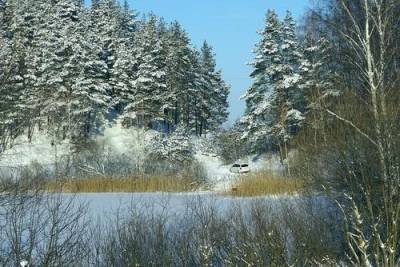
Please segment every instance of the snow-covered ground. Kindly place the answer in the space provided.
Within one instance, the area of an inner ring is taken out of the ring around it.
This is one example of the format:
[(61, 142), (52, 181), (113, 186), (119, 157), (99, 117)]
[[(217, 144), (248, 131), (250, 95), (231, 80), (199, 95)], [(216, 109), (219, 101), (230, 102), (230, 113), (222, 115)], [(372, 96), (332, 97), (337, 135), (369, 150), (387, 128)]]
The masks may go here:
[[(204, 167), (207, 173), (207, 177), (211, 187), (211, 190), (217, 192), (223, 192), (230, 191), (240, 176), (239, 174), (231, 173), (230, 171), (231, 165), (224, 165), (222, 161), (219, 157), (214, 155), (212, 156), (207, 154), (197, 153), (196, 158)], [(278, 173), (284, 170), (279, 160), (279, 157), (275, 155), (263, 155), (258, 157), (252, 156), (239, 160), (249, 163), (249, 165), (251, 172), (255, 172), (265, 170)]]
[[(35, 162), (37, 162), (43, 165), (49, 165), (54, 164), (56, 160), (60, 161), (64, 157), (70, 155), (72, 147), (69, 140), (65, 140), (57, 143), (52, 142), (52, 137), (43, 133), (34, 135), (30, 143), (26, 135), (22, 135), (15, 140), (15, 145), (10, 149), (0, 154), (0, 167), (12, 167), (27, 166)], [(103, 148), (105, 152), (117, 155), (135, 155), (136, 159), (143, 157), (146, 144), (153, 138), (156, 133), (155, 131), (146, 131), (136, 128), (126, 129), (118, 124), (111, 127), (107, 127), (102, 135), (97, 136), (95, 139), (98, 145)]]
[(52, 145), (52, 138), (47, 135), (42, 134), (34, 136), (31, 142), (29, 142), (27, 136), (23, 135), (19, 137), (15, 140), (15, 145), (10, 149), (3, 152), (0, 156), (0, 167), (13, 167), (26, 166), (36, 162), (40, 163), (41, 165), (45, 165), (54, 164), (55, 161), (61, 159), (66, 156), (70, 154), (70, 144), (68, 140), (62, 142), (58, 142), (56, 145)]
[(226, 165), (223, 165), (222, 161), (217, 157), (206, 155), (200, 154), (196, 154), (196, 158), (204, 168), (207, 173), (208, 182), (209, 182), (211, 190), (220, 192), (223, 191), (229, 191), (232, 186), (235, 182), (239, 176), (238, 174), (234, 174), (229, 171), (230, 166)]

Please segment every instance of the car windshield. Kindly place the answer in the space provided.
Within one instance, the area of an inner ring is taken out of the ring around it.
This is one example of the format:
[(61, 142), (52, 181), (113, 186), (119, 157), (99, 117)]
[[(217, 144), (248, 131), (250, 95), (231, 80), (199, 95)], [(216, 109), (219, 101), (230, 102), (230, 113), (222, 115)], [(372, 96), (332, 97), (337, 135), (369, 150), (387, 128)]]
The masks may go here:
[(240, 167), (240, 165), (236, 164), (234, 164), (233, 167)]
[(246, 164), (241, 165), (242, 168), (247, 168), (249, 166)]

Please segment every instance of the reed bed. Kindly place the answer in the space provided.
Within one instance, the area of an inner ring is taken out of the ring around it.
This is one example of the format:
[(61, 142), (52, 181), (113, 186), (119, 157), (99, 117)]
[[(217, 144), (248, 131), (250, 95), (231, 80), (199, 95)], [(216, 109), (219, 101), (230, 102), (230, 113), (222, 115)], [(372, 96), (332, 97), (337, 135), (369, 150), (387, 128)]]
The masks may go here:
[(233, 195), (243, 197), (265, 196), (272, 195), (283, 195), (281, 194), (293, 195), (304, 189), (305, 185), (303, 180), (298, 178), (292, 178), (277, 176), (269, 173), (262, 172), (256, 173), (242, 176), (235, 184), (232, 188), (231, 193)]
[(78, 193), (98, 193), (119, 192), (124, 193), (147, 192), (186, 192), (193, 191), (199, 188), (200, 185), (189, 178), (153, 176), (145, 176), (141, 177), (134, 177), (112, 178), (104, 177), (81, 179), (73, 179), (71, 178), (47, 182), (45, 185), (45, 190), (51, 192)]

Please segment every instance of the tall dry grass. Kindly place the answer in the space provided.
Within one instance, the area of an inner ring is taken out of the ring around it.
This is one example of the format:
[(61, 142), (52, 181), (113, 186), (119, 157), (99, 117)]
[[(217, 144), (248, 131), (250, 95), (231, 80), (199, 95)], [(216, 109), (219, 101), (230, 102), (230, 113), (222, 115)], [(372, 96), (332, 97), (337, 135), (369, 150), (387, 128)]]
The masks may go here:
[(100, 178), (75, 179), (69, 178), (69, 179), (47, 182), (45, 185), (45, 190), (51, 192), (80, 193), (97, 193), (120, 192), (124, 193), (147, 192), (184, 192), (193, 191), (199, 188), (200, 185), (189, 178), (153, 176), (144, 176), (140, 177), (112, 178), (98, 177)]
[(302, 179), (294, 178), (290, 178), (277, 176), (266, 172), (261, 172), (242, 176), (232, 188), (231, 194), (236, 196), (245, 197), (263, 196), (270, 195), (276, 195), (287, 194), (289, 195), (297, 193), (303, 189), (304, 189), (305, 185)]

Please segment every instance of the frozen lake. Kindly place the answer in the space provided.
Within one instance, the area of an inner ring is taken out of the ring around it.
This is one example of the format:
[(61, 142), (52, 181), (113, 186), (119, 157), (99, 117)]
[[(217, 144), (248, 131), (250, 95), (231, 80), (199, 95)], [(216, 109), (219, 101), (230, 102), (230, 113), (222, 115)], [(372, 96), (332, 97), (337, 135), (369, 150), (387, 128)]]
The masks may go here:
[(240, 198), (216, 193), (207, 192), (203, 193), (106, 193), (94, 193), (71, 195), (73, 194), (63, 194), (64, 198), (75, 197), (77, 201), (88, 205), (89, 215), (92, 219), (100, 219), (115, 218), (115, 214), (124, 215), (128, 214), (133, 210), (145, 215), (153, 215), (162, 214), (173, 220), (177, 220), (182, 216), (195, 209), (198, 210), (202, 208), (212, 208), (220, 214), (228, 213), (233, 210), (240, 210), (245, 212), (251, 210), (251, 206), (260, 204), (276, 212), (280, 212), (280, 207), (287, 206), (294, 208), (300, 205), (311, 205), (314, 210), (319, 210), (327, 204), (323, 197), (276, 196), (253, 198)]

